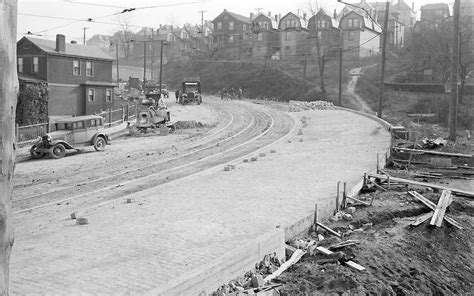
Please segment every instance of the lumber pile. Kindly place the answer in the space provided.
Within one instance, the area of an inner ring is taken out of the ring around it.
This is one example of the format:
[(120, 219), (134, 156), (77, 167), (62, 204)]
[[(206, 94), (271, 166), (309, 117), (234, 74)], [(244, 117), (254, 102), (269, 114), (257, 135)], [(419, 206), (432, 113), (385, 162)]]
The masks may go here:
[(411, 225), (416, 226), (431, 218), (430, 225), (434, 225), (438, 227), (442, 226), (442, 221), (445, 220), (449, 224), (458, 229), (463, 229), (462, 225), (456, 221), (451, 217), (445, 213), (448, 206), (452, 203), (453, 199), (450, 191), (444, 189), (437, 205), (435, 204), (422, 195), (415, 191), (409, 191), (408, 194), (413, 197), (417, 199), (433, 211), (422, 215), (417, 218)]

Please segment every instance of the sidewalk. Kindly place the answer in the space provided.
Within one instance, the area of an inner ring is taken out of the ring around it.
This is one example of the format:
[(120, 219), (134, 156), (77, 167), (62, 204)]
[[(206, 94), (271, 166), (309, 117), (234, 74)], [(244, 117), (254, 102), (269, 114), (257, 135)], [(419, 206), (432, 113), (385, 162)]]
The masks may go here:
[[(296, 223), (313, 212), (315, 203), (326, 212), (334, 203), (337, 181), (348, 182), (349, 188), (357, 182), (364, 172), (375, 169), (377, 153), (384, 154), (390, 146), (390, 134), (375, 121), (352, 113), (335, 111), (312, 111), (293, 113), (300, 127), (301, 117), (306, 115), (308, 124), (300, 136), (294, 134), (289, 137), (291, 143), (285, 140), (273, 147), (277, 153), (270, 153), (270, 148), (265, 149), (265, 155), (252, 162), (234, 161), (236, 169), (226, 172), (219, 167), (129, 196), (132, 200), (131, 205), (119, 200), (79, 215), (89, 218), (89, 225), (78, 226), (64, 214), (65, 220), (50, 222), (64, 225), (56, 231), (44, 224), (42, 229), (17, 234), (11, 260), (10, 289), (12, 295), (29, 294), (111, 294), (118, 295), (129, 294), (196, 295), (203, 291), (210, 293), (214, 284), (199, 282), (187, 290), (179, 289), (183, 282), (193, 278), (218, 277), (208, 273), (212, 267), (231, 259), (236, 251), (240, 254), (257, 239), (266, 236), (265, 242), (283, 239), (278, 231)], [(230, 265), (225, 271), (226, 277), (241, 275), (243, 265)], [(253, 247), (262, 253), (270, 251), (266, 243)], [(221, 276), (221, 283), (228, 280)]]

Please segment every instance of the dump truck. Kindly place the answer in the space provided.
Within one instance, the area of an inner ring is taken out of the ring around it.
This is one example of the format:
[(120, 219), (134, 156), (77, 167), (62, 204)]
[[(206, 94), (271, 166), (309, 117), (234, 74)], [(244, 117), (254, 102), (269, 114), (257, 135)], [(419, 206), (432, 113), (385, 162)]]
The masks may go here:
[(201, 81), (199, 76), (196, 76), (192, 77), (184, 77), (182, 81), (182, 89), (178, 102), (183, 105), (188, 103), (191, 102), (196, 102), (199, 106), (202, 102), (201, 85)]

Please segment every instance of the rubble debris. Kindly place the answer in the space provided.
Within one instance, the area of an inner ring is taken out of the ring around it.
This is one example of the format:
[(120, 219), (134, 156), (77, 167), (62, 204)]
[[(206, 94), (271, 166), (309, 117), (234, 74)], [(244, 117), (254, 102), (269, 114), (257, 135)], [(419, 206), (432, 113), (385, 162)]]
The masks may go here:
[(453, 153), (436, 151), (426, 150), (417, 149), (403, 148), (392, 146), (392, 149), (398, 152), (402, 152), (420, 154), (418, 155), (425, 154), (439, 155), (444, 156), (455, 157), (472, 158), (473, 156), (469, 154)]
[(307, 110), (335, 110), (336, 108), (333, 103), (325, 101), (319, 101), (291, 101), (289, 102), (288, 111), (291, 112), (299, 112)]
[(261, 157), (265, 157), (266, 155), (266, 154), (262, 152), (263, 153), (259, 153), (260, 158)]
[[(364, 267), (350, 260), (349, 261), (341, 262), (342, 263), (350, 267), (359, 271), (362, 271), (367, 270)], [(326, 255), (331, 255), (335, 253), (323, 247), (317, 247), (316, 249), (322, 253)], [(340, 252), (343, 254), (345, 253)]]
[(294, 252), (289, 260), (284, 263), (274, 272), (270, 275), (265, 278), (264, 281), (266, 283), (270, 282), (270, 281), (278, 276), (286, 270), (292, 265), (298, 262), (303, 256), (306, 252), (302, 250), (299, 249)]
[(76, 213), (74, 212), (70, 214), (70, 216), (72, 220), (76, 219)]
[(251, 160), (252, 162), (257, 161), (257, 157), (251, 157)]
[(443, 139), (444, 138), (439, 137), (435, 139), (430, 139), (426, 137), (424, 137), (423, 139), (422, 137), (423, 148), (432, 149), (442, 146), (448, 145), (447, 144), (448, 141)]
[(276, 153), (276, 150), (272, 149), (271, 151), (270, 149), (270, 153)]
[(347, 241), (342, 241), (335, 244), (333, 244), (328, 247), (328, 249), (338, 249), (346, 247), (355, 245), (361, 243), (357, 240), (345, 240)]
[(342, 237), (342, 234), (333, 230), (327, 226), (319, 222), (317, 222), (317, 226), (321, 227), (322, 228), (332, 234), (340, 238)]
[(224, 171), (230, 171), (230, 167), (228, 166), (224, 166)]

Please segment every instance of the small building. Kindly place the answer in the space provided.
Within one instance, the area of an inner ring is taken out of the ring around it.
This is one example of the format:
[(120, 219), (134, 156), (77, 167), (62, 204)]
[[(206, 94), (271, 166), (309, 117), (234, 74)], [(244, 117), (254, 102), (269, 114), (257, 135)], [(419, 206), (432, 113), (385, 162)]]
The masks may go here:
[(306, 21), (306, 14), (302, 17), (290, 12), (283, 16), (279, 22), (280, 38), (280, 59), (288, 61), (301, 61), (306, 60), (309, 49), (309, 41), (308, 43), (309, 32)]
[(55, 41), (25, 36), (17, 42), (17, 69), (20, 77), (26, 76), (48, 84), (49, 93), (48, 116), (81, 115), (88, 115), (114, 107), (114, 89), (115, 85), (112, 81), (112, 63), (114, 59), (97, 47), (79, 45), (75, 43), (66, 43), (65, 35), (57, 35)]
[(271, 12), (267, 14), (260, 13), (252, 19), (252, 25), (251, 30), (254, 35), (253, 40), (252, 57), (256, 59), (262, 59), (269, 58), (275, 54), (280, 48), (280, 43), (279, 39), (280, 35), (278, 31), (278, 14), (272, 17)]
[(364, 10), (358, 9), (349, 9), (341, 17), (339, 23), (339, 28), (342, 29), (343, 39), (343, 48), (347, 53), (348, 55), (352, 55), (359, 58), (368, 57), (378, 54), (380, 51), (380, 37), (382, 33), (381, 26), (375, 21), (371, 15), (367, 14)]
[(430, 25), (430, 27), (436, 27), (446, 20), (450, 17), (449, 8), (448, 4), (444, 3), (436, 3), (432, 4), (427, 4), (420, 7), (421, 12), (420, 21), (428, 22)]
[(214, 55), (224, 58), (240, 59), (243, 58), (250, 58), (252, 53), (252, 42), (251, 23), (250, 18), (225, 10), (212, 21), (213, 25), (213, 37)]
[[(389, 7), (389, 15), (387, 29), (387, 49), (394, 50), (398, 50), (404, 47), (405, 39), (405, 25), (399, 20), (400, 14), (399, 10), (393, 9), (397, 6), (393, 5)], [(376, 21), (383, 26), (385, 18), (386, 2), (375, 2), (370, 4), (376, 9)], [(382, 47), (382, 39), (380, 45)]]
[(334, 55), (338, 51), (340, 47), (340, 43), (339, 22), (337, 21), (335, 13), (332, 15), (328, 12), (321, 8), (318, 12), (309, 19), (308, 23), (310, 46), (310, 50), (312, 55), (317, 54), (317, 47), (319, 46), (320, 51), (319, 55)]

